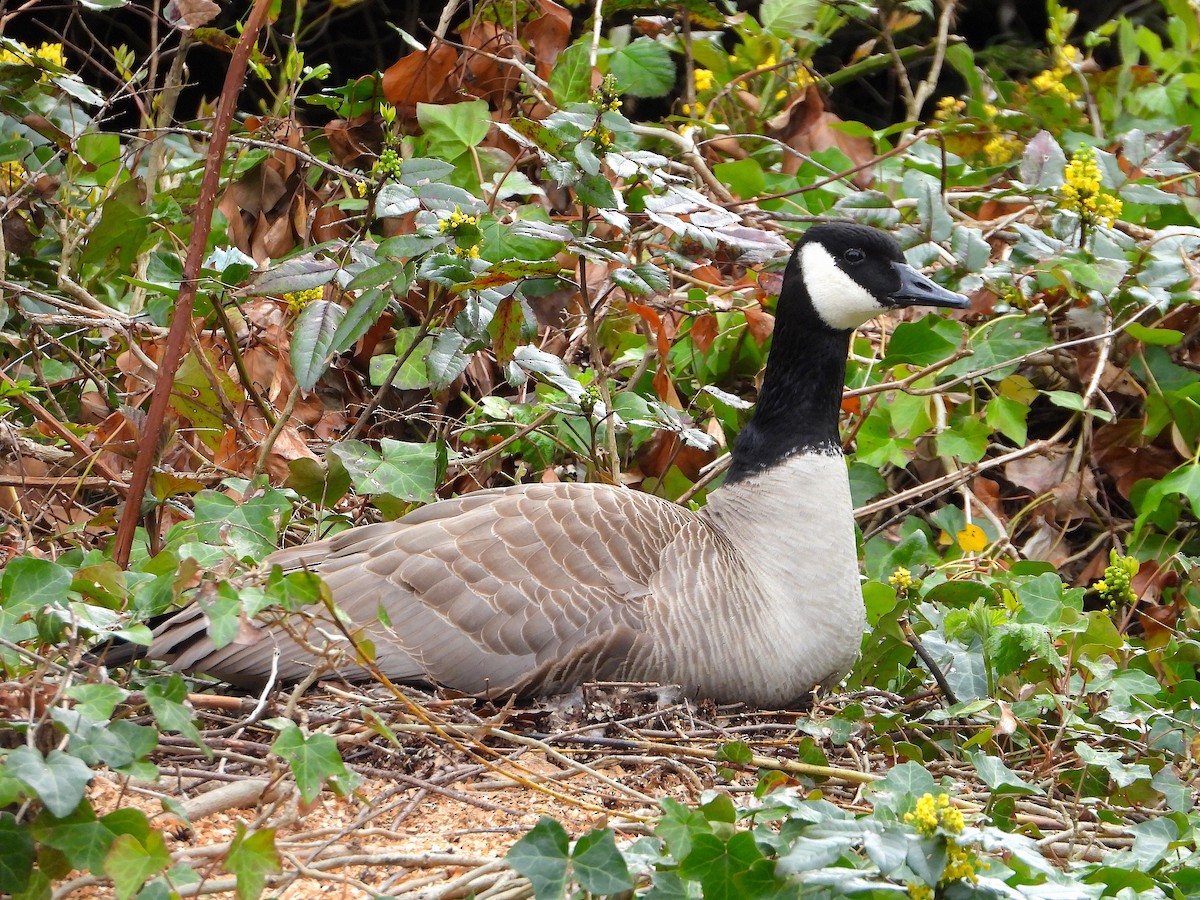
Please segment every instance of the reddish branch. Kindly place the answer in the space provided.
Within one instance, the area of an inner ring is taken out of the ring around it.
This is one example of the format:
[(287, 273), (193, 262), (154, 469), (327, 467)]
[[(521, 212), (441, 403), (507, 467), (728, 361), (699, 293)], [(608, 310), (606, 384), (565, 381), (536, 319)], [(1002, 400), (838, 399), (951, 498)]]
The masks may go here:
[(115, 537), (114, 558), (123, 568), (128, 565), (132, 543), (141, 513), (141, 502), (162, 440), (163, 426), (176, 372), (191, 323), (199, 275), (209, 233), (236, 101), (244, 82), (248, 60), (267, 15), (272, 0), (256, 0), (243, 31), (234, 50), (219, 98), (199, 196), (195, 209), (192, 233), (185, 262), (182, 281), (145, 426), (139, 442), (139, 453), (133, 469), (128, 494)]

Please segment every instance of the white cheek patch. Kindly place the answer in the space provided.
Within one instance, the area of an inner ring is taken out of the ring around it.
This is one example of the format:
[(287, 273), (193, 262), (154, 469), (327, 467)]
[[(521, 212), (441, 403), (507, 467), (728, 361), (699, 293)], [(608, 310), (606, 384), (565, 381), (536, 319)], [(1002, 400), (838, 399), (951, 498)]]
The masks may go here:
[(801, 250), (801, 269), (806, 287), (816, 312), (827, 325), (838, 330), (853, 329), (886, 309), (874, 297), (874, 296), (838, 267), (833, 257), (825, 247), (818, 243), (808, 243)]

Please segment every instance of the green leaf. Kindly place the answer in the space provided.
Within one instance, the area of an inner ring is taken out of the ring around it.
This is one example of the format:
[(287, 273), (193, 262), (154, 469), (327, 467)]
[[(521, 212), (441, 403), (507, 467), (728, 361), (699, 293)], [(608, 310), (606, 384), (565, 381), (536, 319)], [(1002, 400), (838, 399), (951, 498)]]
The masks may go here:
[(1084, 398), (1079, 394), (1071, 391), (1059, 390), (1047, 390), (1042, 392), (1053, 404), (1059, 407), (1092, 415), (1104, 421), (1111, 421), (1113, 417), (1112, 413), (1107, 410), (1089, 407), (1085, 407)]
[(208, 758), (212, 755), (194, 723), (192, 712), (184, 703), (187, 693), (186, 684), (178, 674), (172, 674), (169, 678), (157, 680), (146, 685), (144, 689), (145, 697), (153, 712), (160, 730), (178, 732), (197, 746)]
[(144, 844), (131, 834), (123, 834), (116, 837), (105, 859), (104, 872), (114, 881), (114, 892), (118, 900), (130, 900), (150, 877), (168, 868), (171, 861), (161, 832), (151, 831)]
[(1125, 332), (1131, 337), (1145, 344), (1157, 346), (1175, 346), (1182, 342), (1185, 333), (1173, 329), (1161, 328), (1150, 328), (1133, 321), (1125, 327)]
[(565, 107), (572, 103), (586, 101), (591, 93), (590, 41), (580, 41), (567, 48), (558, 58), (548, 80), (549, 88), (559, 106)]
[(977, 462), (982, 459), (986, 452), (991, 434), (991, 428), (981, 420), (967, 416), (957, 421), (947, 429), (937, 434), (936, 442), (938, 455), (954, 457), (966, 464)]
[(282, 863), (275, 845), (275, 828), (264, 828), (248, 833), (244, 824), (239, 821), (236, 825), (236, 833), (225, 859), (224, 868), (235, 875), (237, 900), (259, 900), (269, 875), (282, 872)]
[(453, 160), (475, 147), (486, 137), (492, 122), (487, 102), (482, 100), (473, 100), (465, 102), (442, 105), (417, 103), (417, 118), (427, 141), (427, 150), (430, 155), (446, 160)]
[(334, 739), (328, 735), (320, 734), (305, 736), (295, 724), (289, 722), (280, 732), (272, 746), (272, 752), (289, 762), (304, 803), (311, 803), (319, 793), (323, 784), (328, 781), (333, 782), (341, 787), (352, 786), (355, 776), (346, 768)]
[(568, 878), (569, 854), (569, 837), (562, 825), (548, 817), (542, 817), (531, 830), (511, 847), (506, 855), (506, 861), (510, 867), (528, 879), (533, 887), (536, 900), (558, 900), (565, 896)]
[(700, 882), (705, 900), (743, 900), (743, 893), (734, 877), (749, 870), (754, 863), (763, 858), (751, 832), (742, 831), (735, 833), (726, 843), (714, 834), (699, 834), (694, 836), (692, 849), (680, 863), (680, 874), (687, 879)]
[(20, 781), (33, 791), (52, 814), (63, 817), (74, 811), (82, 800), (93, 773), (83, 761), (58, 749), (52, 750), (45, 757), (38, 751), (25, 744), (11, 751), (5, 762), (5, 772)]
[(764, 30), (785, 41), (808, 37), (815, 24), (822, 5), (820, 0), (764, 0), (760, 7), (759, 18)]
[(72, 578), (70, 571), (60, 565), (49, 560), (28, 556), (17, 556), (6, 565), (0, 578), (0, 607), (14, 618), (46, 606), (65, 607)]
[(1, 812), (0, 817), (0, 846), (4, 846), (4, 852), (0, 854), (0, 892), (14, 893), (27, 889), (34, 862), (34, 853), (33, 838), (28, 827), (18, 823), (11, 812)]
[(1019, 446), (1024, 445), (1027, 439), (1027, 419), (1030, 409), (1028, 405), (1010, 397), (999, 395), (994, 397), (987, 403), (986, 418), (987, 425), (999, 432)]
[(609, 59), (609, 71), (616, 79), (619, 91), (637, 97), (661, 97), (669, 92), (675, 81), (675, 64), (668, 49), (651, 38), (643, 36), (636, 39), (613, 53)]
[(616, 846), (614, 832), (610, 829), (594, 829), (579, 839), (571, 853), (572, 871), (576, 880), (584, 890), (597, 895), (607, 895), (633, 889), (634, 882), (624, 858)]
[(936, 316), (927, 316), (914, 322), (903, 322), (898, 325), (889, 341), (883, 364), (889, 367), (904, 364), (922, 368), (938, 362), (952, 355), (958, 348), (962, 340), (963, 326), (956, 321)]
[(383, 313), (391, 299), (393, 293), (402, 294), (407, 292), (409, 281), (406, 273), (387, 290), (375, 287), (364, 290), (354, 301), (341, 319), (330, 342), (330, 353), (340, 353), (352, 347), (378, 320)]
[(1052, 135), (1047, 131), (1043, 130), (1030, 140), (1023, 155), (1020, 167), (1021, 181), (1030, 186), (1042, 188), (1053, 188), (1062, 184), (1066, 162), (1065, 154)]
[(944, 371), (945, 376), (958, 376), (993, 366), (1000, 367), (984, 375), (989, 380), (998, 381), (1015, 372), (1018, 364), (1002, 365), (1007, 362), (1050, 346), (1053, 342), (1044, 319), (1039, 316), (1013, 315), (996, 319), (976, 329), (971, 335), (968, 343), (974, 355), (960, 360)]
[(317, 256), (311, 252), (287, 259), (255, 276), (247, 286), (238, 291), (238, 296), (259, 296), (263, 295), (280, 296), (286, 293), (294, 293), (323, 286), (332, 280), (340, 267), (336, 260)]
[(742, 199), (750, 199), (758, 196), (764, 192), (766, 184), (764, 172), (759, 162), (753, 159), (744, 159), (729, 162), (717, 163), (712, 166), (713, 174), (730, 188), (732, 192)]
[(1000, 759), (980, 751), (968, 754), (979, 776), (993, 793), (1036, 794), (1044, 793), (1038, 788), (1026, 782), (1014, 772)]
[(359, 441), (345, 441), (331, 447), (330, 452), (337, 456), (349, 474), (356, 490), (361, 494), (385, 494), (410, 502), (432, 502), (443, 463), (444, 450), (436, 443), (424, 444), (382, 439), (380, 452)]
[(331, 301), (317, 300), (304, 307), (294, 325), (289, 357), (299, 388), (309, 392), (328, 368), (331, 357), (345, 348), (336, 346), (333, 341), (347, 312), (339, 305)]

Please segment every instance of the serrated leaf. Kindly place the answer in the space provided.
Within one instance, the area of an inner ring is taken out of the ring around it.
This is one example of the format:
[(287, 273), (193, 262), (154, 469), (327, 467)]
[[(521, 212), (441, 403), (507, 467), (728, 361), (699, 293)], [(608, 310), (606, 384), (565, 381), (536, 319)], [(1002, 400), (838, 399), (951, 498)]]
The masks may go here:
[(586, 101), (591, 94), (590, 42), (581, 41), (570, 46), (559, 56), (548, 80), (549, 88), (560, 107), (565, 107), (572, 103)]
[(331, 357), (344, 348), (334, 346), (334, 338), (346, 314), (345, 310), (338, 304), (331, 301), (317, 300), (304, 307), (295, 324), (289, 357), (299, 387), (306, 392), (312, 390), (321, 376), (328, 368)]
[(820, 0), (763, 0), (760, 9), (759, 18), (764, 30), (785, 41), (806, 37), (815, 24), (822, 5)]
[(402, 279), (402, 284), (397, 284), (387, 290), (380, 288), (371, 288), (365, 291), (354, 301), (341, 319), (330, 341), (330, 352), (335, 354), (343, 352), (351, 347), (375, 324), (386, 309), (393, 293), (403, 293), (407, 291), (408, 280), (406, 274)]
[(237, 296), (280, 296), (286, 293), (293, 293), (323, 286), (332, 280), (339, 269), (337, 260), (316, 257), (312, 252), (282, 261), (254, 277), (249, 284), (238, 291)]
[(675, 83), (675, 63), (668, 49), (651, 38), (642, 36), (613, 52), (609, 59), (609, 73), (615, 77), (620, 92), (645, 98), (665, 96)]

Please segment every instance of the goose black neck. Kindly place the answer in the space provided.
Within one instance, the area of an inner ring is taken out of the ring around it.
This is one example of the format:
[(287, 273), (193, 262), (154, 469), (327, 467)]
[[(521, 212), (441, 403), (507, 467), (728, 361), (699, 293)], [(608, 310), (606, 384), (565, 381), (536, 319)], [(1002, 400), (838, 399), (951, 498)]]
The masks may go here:
[(787, 297), (786, 288), (780, 304), (763, 383), (753, 416), (738, 434), (726, 483), (732, 483), (768, 469), (795, 455), (805, 453), (833, 455), (842, 453), (838, 425), (851, 331), (831, 329), (817, 318), (807, 297)]

